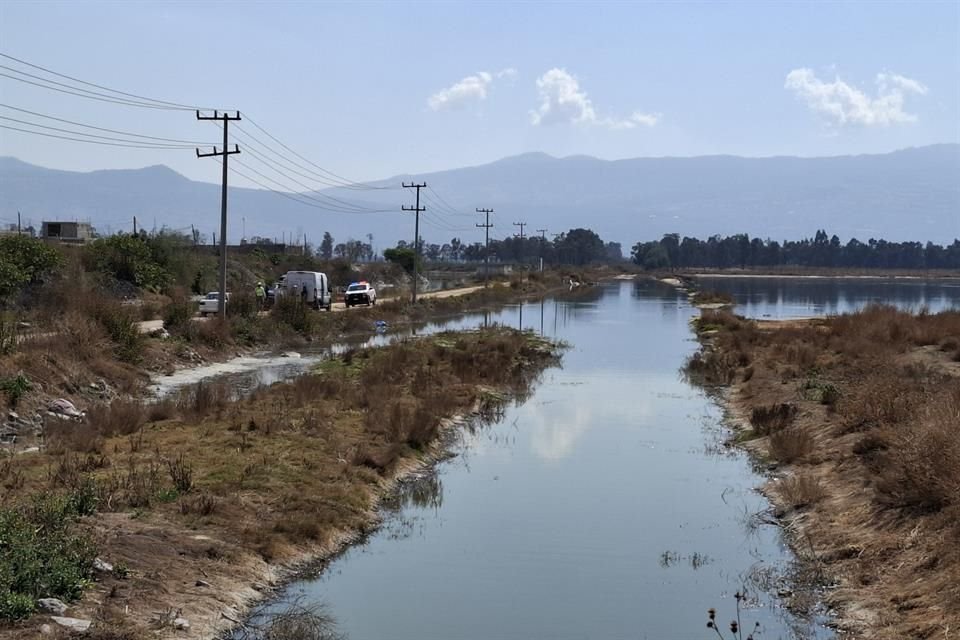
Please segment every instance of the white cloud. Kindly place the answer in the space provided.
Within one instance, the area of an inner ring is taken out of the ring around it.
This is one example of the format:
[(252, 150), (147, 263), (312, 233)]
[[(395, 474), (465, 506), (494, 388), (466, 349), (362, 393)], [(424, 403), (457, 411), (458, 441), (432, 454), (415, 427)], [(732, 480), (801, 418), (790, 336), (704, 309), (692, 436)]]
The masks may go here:
[(626, 118), (598, 117), (592, 102), (584, 91), (580, 88), (579, 81), (565, 69), (554, 68), (543, 74), (536, 82), (541, 102), (539, 108), (531, 112), (531, 121), (535, 126), (565, 123), (584, 125), (598, 125), (614, 130), (632, 129), (638, 126), (655, 126), (660, 118), (661, 114), (648, 114), (637, 111)]
[(429, 97), (427, 101), (429, 108), (435, 111), (461, 108), (473, 102), (478, 102), (486, 99), (490, 88), (496, 79), (516, 77), (517, 70), (513, 68), (507, 68), (495, 73), (481, 71), (462, 79), (450, 87), (440, 90)]
[(871, 97), (861, 90), (846, 83), (837, 76), (832, 83), (820, 80), (810, 68), (800, 68), (791, 71), (786, 77), (785, 88), (792, 91), (814, 111), (820, 114), (836, 125), (888, 126), (892, 124), (915, 122), (918, 116), (904, 111), (904, 102), (907, 94), (925, 95), (928, 90), (926, 86), (915, 80), (896, 74), (881, 73), (876, 76), (877, 97)]

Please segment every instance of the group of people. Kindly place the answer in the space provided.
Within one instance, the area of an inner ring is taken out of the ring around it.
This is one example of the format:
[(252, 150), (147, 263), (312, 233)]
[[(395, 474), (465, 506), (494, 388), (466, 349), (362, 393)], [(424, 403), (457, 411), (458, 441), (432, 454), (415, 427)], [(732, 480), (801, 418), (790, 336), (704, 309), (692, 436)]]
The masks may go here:
[[(267, 291), (262, 281), (257, 281), (254, 292), (258, 311), (265, 309), (267, 304)], [(308, 298), (308, 289), (305, 283), (300, 292), (301, 301), (306, 305)]]

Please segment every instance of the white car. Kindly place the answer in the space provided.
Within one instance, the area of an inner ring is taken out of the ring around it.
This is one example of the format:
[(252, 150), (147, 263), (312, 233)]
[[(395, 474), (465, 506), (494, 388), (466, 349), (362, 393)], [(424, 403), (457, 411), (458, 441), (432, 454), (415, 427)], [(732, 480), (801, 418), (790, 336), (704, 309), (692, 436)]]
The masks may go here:
[(358, 304), (375, 305), (377, 296), (374, 288), (367, 281), (353, 282), (348, 286), (344, 296), (345, 307), (350, 307)]
[[(209, 314), (217, 314), (219, 310), (219, 292), (215, 291), (207, 294), (199, 301), (199, 312), (201, 316), (206, 316)], [(230, 297), (230, 293), (226, 292), (226, 301), (229, 302)]]

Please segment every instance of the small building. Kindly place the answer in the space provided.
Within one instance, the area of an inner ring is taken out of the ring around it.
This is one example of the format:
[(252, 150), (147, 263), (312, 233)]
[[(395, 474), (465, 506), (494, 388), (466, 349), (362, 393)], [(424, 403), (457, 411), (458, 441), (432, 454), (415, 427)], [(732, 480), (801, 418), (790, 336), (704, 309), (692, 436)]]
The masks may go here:
[(90, 223), (70, 221), (43, 221), (41, 229), (41, 239), (65, 243), (75, 243), (80, 244), (92, 241), (95, 237), (94, 229)]

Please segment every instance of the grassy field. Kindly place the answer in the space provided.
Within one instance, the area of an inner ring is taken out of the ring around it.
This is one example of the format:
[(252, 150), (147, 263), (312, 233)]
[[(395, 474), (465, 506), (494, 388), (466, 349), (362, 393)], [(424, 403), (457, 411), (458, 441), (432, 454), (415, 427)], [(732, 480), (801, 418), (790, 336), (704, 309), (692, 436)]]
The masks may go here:
[(861, 638), (946, 638), (960, 630), (960, 454), (960, 312), (912, 314), (877, 305), (857, 313), (808, 322), (755, 323), (722, 311), (704, 311), (696, 327), (705, 347), (688, 361), (687, 374), (706, 385), (729, 389), (728, 404), (738, 424), (737, 439), (775, 469), (766, 490), (776, 504), (778, 517), (800, 554), (815, 566), (818, 581), (832, 586), (823, 593), (828, 605), (838, 611), (839, 625)]
[[(48, 430), (44, 450), (0, 461), (0, 546), (13, 534), (24, 540), (17, 555), (3, 554), (0, 564), (0, 614), (7, 619), (0, 638), (19, 638), (35, 632), (46, 616), (31, 615), (38, 597), (57, 596), (71, 604), (70, 615), (93, 620), (97, 638), (137, 638), (172, 633), (176, 617), (189, 619), (195, 634), (210, 636), (234, 620), (258, 593), (253, 586), (280, 579), (283, 568), (328, 555), (377, 524), (376, 504), (405, 473), (428, 464), (443, 450), (442, 435), (460, 416), (491, 417), (506, 399), (525, 392), (544, 368), (557, 361), (558, 347), (529, 333), (497, 328), (475, 332), (447, 333), (375, 349), (352, 351), (293, 381), (258, 390), (247, 398), (235, 398), (227, 386), (202, 384), (152, 406), (121, 399), (92, 410), (83, 421)], [(32, 533), (55, 521), (58, 544), (49, 549)], [(112, 572), (94, 572), (91, 562), (95, 554), (113, 564)]]

